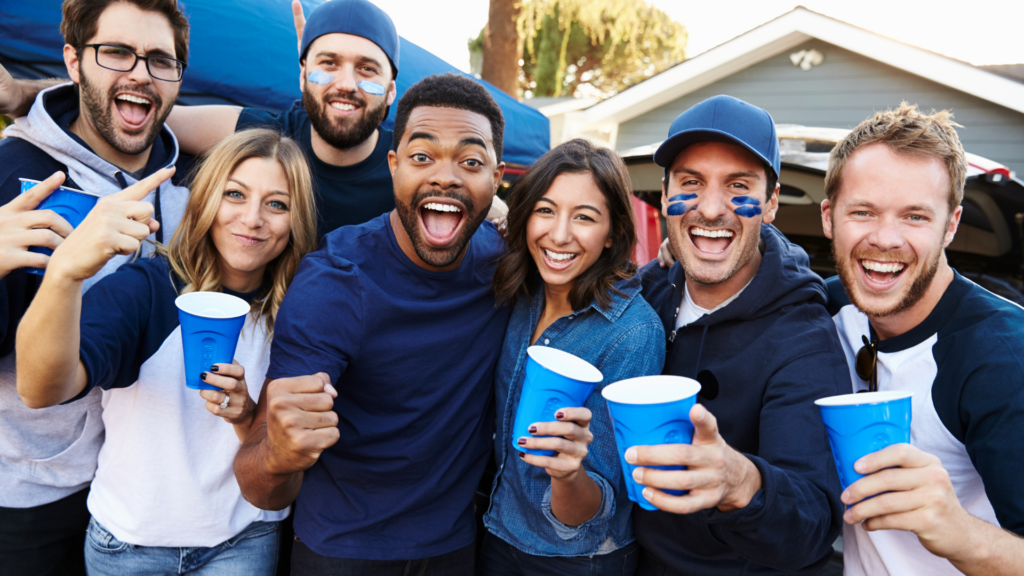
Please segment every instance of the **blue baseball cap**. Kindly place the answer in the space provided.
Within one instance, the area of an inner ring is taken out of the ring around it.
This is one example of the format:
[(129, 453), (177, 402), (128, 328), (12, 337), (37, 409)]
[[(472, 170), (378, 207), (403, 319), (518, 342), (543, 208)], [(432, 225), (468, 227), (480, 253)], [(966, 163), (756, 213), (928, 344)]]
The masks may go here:
[(316, 39), (326, 34), (337, 33), (349, 34), (365, 38), (375, 43), (385, 53), (397, 76), (400, 44), (396, 28), (390, 17), (381, 9), (367, 0), (330, 0), (320, 5), (310, 13), (303, 31), (300, 52), (300, 61), (304, 59), (309, 45)]
[(698, 103), (678, 116), (670, 126), (667, 138), (654, 153), (654, 161), (658, 166), (669, 168), (677, 156), (685, 147), (698, 142), (713, 141), (736, 144), (748, 150), (762, 161), (778, 178), (781, 164), (778, 139), (773, 119), (767, 111), (731, 96), (718, 95)]

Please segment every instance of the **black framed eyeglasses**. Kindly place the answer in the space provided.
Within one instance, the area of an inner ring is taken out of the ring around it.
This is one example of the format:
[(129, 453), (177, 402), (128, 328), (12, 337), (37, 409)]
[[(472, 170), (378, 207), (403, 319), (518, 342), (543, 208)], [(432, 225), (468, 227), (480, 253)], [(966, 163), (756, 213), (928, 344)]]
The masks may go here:
[(139, 59), (145, 61), (148, 73), (155, 79), (170, 82), (180, 82), (187, 65), (182, 61), (165, 56), (141, 56), (129, 49), (122, 46), (103, 44), (88, 44), (82, 48), (95, 48), (96, 62), (100, 67), (119, 72), (128, 72), (134, 69)]
[(867, 336), (862, 336), (862, 340), (864, 345), (858, 352), (855, 359), (855, 367), (857, 375), (862, 379), (868, 382), (869, 386), (867, 392), (875, 392), (878, 390), (877, 377), (877, 367), (878, 345), (877, 341), (873, 339), (869, 340)]

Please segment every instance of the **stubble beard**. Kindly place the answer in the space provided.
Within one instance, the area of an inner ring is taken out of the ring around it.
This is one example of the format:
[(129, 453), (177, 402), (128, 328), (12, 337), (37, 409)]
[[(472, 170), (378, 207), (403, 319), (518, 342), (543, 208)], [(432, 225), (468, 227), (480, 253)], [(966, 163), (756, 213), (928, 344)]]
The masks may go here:
[[(443, 192), (439, 190), (424, 190), (416, 193), (408, 204), (395, 200), (396, 208), (404, 229), (411, 240), (417, 256), (431, 267), (443, 268), (454, 264), (462, 254), (475, 232), (486, 217), (489, 206), (477, 211), (470, 195), (459, 192)], [(462, 223), (462, 229), (453, 243), (447, 249), (438, 249), (431, 246), (422, 238), (418, 213), (419, 207), (425, 198), (450, 198), (461, 202), (466, 211), (466, 221)]]
[[(921, 300), (930, 287), (937, 273), (942, 254), (942, 250), (937, 251), (934, 257), (930, 260), (918, 271), (916, 276), (902, 295), (895, 295), (896, 301), (888, 307), (872, 308), (859, 297), (857, 279), (858, 272), (855, 267), (860, 266), (859, 261), (865, 254), (855, 253), (841, 255), (837, 253), (834, 239), (832, 245), (832, 251), (838, 274), (848, 298), (860, 311), (872, 318), (884, 318), (894, 316), (911, 308)], [(872, 253), (873, 259), (885, 261), (904, 261), (905, 259), (893, 254), (879, 253)]]
[(694, 218), (688, 221), (685, 216), (678, 227), (674, 227), (676, 239), (670, 231), (670, 240), (688, 280), (704, 285), (717, 285), (725, 282), (732, 278), (736, 273), (750, 262), (758, 248), (759, 234), (743, 234), (741, 240), (742, 244), (737, 257), (723, 274), (716, 274), (714, 268), (718, 265), (710, 265), (712, 270), (701, 269), (708, 265), (685, 249), (686, 243), (690, 241), (687, 237), (689, 228), (693, 226), (708, 228), (725, 228), (728, 223), (724, 218), (708, 221), (695, 212)]
[[(387, 109), (384, 98), (379, 98), (379, 104), (372, 107), (366, 107), (366, 100), (354, 93), (344, 94), (345, 98), (359, 104), (364, 113), (356, 119), (349, 120), (330, 118), (328, 110), (327, 95), (322, 99), (318, 99), (308, 90), (303, 92), (302, 102), (314, 129), (321, 138), (332, 147), (343, 150), (355, 147), (367, 140), (377, 129), (386, 117)], [(334, 96), (339, 94), (330, 94)]]
[(97, 133), (113, 148), (123, 155), (138, 155), (145, 151), (155, 142), (175, 102), (170, 102), (164, 107), (163, 100), (150, 86), (142, 85), (132, 86), (131, 91), (143, 95), (148, 98), (155, 109), (150, 125), (142, 130), (142, 137), (125, 138), (117, 131), (113, 117), (114, 97), (125, 85), (114, 85), (104, 99), (101, 89), (90, 82), (84, 70), (80, 70), (80, 81), (79, 86), (83, 108)]

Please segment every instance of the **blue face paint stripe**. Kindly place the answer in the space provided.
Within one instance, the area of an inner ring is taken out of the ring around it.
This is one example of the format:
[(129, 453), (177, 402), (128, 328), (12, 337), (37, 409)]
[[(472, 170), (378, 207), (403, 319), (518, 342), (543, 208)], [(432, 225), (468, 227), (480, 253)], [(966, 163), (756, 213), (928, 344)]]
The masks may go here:
[(668, 216), (681, 216), (687, 212), (687, 208), (685, 204), (681, 203), (674, 203), (668, 205), (666, 212)]
[(358, 86), (360, 89), (368, 94), (379, 96), (385, 94), (386, 90), (384, 86), (378, 83), (364, 80), (359, 82)]
[(740, 206), (733, 211), (738, 215), (742, 217), (752, 218), (758, 215), (762, 214), (762, 210), (758, 207), (754, 206)]
[(692, 200), (697, 198), (697, 194), (681, 194), (670, 197), (667, 201), (671, 203), (674, 202), (687, 201)]
[(760, 206), (761, 202), (754, 198), (746, 196), (733, 197), (731, 201), (734, 205), (741, 206)]
[(319, 85), (327, 85), (332, 84), (335, 80), (334, 76), (321, 70), (315, 70), (307, 74), (307, 81)]

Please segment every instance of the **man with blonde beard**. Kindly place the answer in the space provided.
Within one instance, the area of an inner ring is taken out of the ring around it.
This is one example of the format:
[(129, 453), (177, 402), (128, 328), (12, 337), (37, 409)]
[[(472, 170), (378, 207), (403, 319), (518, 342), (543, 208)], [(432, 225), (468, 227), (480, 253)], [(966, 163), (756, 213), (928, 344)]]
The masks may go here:
[(854, 467), (866, 476), (844, 490), (844, 563), (847, 576), (872, 575), (1019, 574), (1024, 561), (1024, 426), (1024, 310), (960, 276), (949, 266), (944, 250), (954, 238), (961, 216), (967, 163), (948, 111), (926, 115), (904, 102), (897, 110), (878, 113), (858, 126), (833, 150), (826, 176), (827, 199), (821, 204), (825, 235), (831, 239), (839, 277), (828, 281), (830, 300), (856, 390), (913, 391), (911, 444), (896, 444), (860, 459)]

